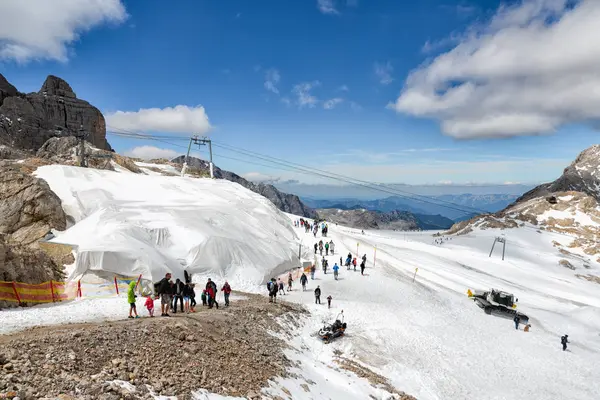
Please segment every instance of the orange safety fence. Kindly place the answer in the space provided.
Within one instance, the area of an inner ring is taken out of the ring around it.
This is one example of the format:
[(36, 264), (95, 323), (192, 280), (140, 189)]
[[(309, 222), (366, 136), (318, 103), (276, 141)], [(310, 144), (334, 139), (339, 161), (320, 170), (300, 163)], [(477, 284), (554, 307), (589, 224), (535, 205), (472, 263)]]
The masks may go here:
[(71, 300), (80, 297), (110, 297), (121, 292), (126, 294), (130, 282), (136, 280), (136, 289), (139, 284), (143, 275), (135, 277), (114, 277), (114, 282), (98, 281), (90, 283), (87, 279), (68, 282), (50, 281), (37, 284), (30, 284), (18, 282), (12, 282), (0, 281), (0, 301), (16, 302), (20, 304), (25, 303), (49, 303), (58, 301)]

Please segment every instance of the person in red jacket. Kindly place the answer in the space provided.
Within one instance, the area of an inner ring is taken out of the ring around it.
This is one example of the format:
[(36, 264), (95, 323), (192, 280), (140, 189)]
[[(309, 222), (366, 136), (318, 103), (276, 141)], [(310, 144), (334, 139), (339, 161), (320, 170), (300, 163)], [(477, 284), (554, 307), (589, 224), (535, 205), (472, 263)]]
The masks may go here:
[(229, 297), (231, 292), (231, 288), (228, 282), (226, 281), (221, 290), (222, 291), (224, 292), (225, 304), (226, 307), (230, 306), (229, 305)]

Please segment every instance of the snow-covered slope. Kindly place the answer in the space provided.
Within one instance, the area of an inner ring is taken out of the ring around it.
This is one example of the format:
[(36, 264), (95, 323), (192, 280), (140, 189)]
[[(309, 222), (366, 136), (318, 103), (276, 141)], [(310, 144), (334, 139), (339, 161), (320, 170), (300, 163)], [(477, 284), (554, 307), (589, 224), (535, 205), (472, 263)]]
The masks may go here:
[(92, 270), (99, 276), (117, 274), (133, 276), (142, 274), (144, 279), (159, 280), (168, 270), (177, 278), (182, 278), (184, 268), (195, 274), (219, 278), (226, 277), (238, 288), (260, 284), (274, 273), (297, 265), (297, 235), (290, 226), (286, 217), (267, 199), (229, 181), (134, 174), (56, 165), (40, 167), (35, 175), (46, 180), (54, 192), (61, 198), (65, 212), (73, 219), (74, 225), (64, 232), (57, 235), (53, 242), (77, 245), (76, 263), (70, 274), (71, 279)]
[[(582, 278), (579, 274), (600, 275), (600, 267), (592, 261), (587, 269), (578, 263), (575, 271), (559, 265), (558, 261), (564, 256), (551, 242), (564, 238), (562, 234), (532, 229), (506, 230), (507, 246), (504, 262), (498, 244), (491, 258), (489, 252), (498, 230), (480, 230), (435, 242), (431, 234), (376, 231), (362, 235), (359, 230), (330, 226), (329, 239), (336, 243), (336, 255), (327, 257), (331, 266), (349, 252), (368, 255), (366, 275), (342, 267), (339, 281), (334, 280), (331, 271), (324, 275), (319, 269), (314, 282), (309, 279), (308, 292), (296, 291), (283, 298), (304, 303), (317, 318), (306, 331), (304, 345), (321, 361), (339, 352), (372, 366), (399, 388), (421, 400), (470, 399), (514, 400), (522, 398), (543, 400), (554, 399), (596, 400), (600, 391), (600, 372), (596, 366), (600, 358), (600, 285)], [(531, 331), (515, 330), (512, 320), (486, 314), (466, 297), (467, 288), (481, 290), (494, 288), (514, 293), (519, 300), (518, 309), (530, 317)], [(335, 342), (324, 352), (309, 334), (317, 330), (323, 322), (332, 320), (342, 309), (348, 324), (347, 336)], [(314, 305), (313, 291), (318, 284), (322, 290), (322, 302), (330, 294), (333, 298), (332, 307)], [(559, 337), (568, 333), (571, 342), (568, 352), (562, 352)], [(322, 238), (308, 234), (302, 238), (310, 244)]]

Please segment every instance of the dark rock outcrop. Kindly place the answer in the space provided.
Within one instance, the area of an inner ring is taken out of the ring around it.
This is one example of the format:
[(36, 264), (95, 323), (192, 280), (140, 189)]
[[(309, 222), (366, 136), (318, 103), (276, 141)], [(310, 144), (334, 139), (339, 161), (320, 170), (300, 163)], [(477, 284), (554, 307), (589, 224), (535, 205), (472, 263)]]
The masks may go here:
[(516, 200), (514, 204), (520, 203), (535, 198), (548, 196), (552, 193), (574, 191), (586, 193), (600, 202), (600, 145), (595, 145), (581, 152), (578, 157), (564, 170), (562, 175), (555, 181), (537, 186)]
[(361, 209), (344, 210), (338, 209), (317, 209), (318, 217), (329, 222), (360, 229), (380, 229), (395, 230), (412, 231), (420, 229), (419, 223), (417, 219), (411, 212), (399, 211), (384, 212)]
[[(251, 182), (236, 174), (228, 171), (223, 170), (215, 166), (214, 173), (215, 178), (228, 180), (239, 184), (250, 190), (263, 196), (270, 200), (278, 209), (285, 212), (310, 218), (316, 218), (317, 214), (314, 210), (308, 207), (300, 200), (298, 196), (281, 192), (272, 185)], [(209, 173), (209, 163), (203, 160), (191, 156), (188, 161), (188, 166), (201, 171), (204, 173)], [(180, 156), (172, 160), (173, 163), (179, 164), (183, 164), (185, 160), (185, 156)]]
[(47, 140), (53, 137), (75, 136), (81, 133), (86, 134), (86, 139), (96, 147), (102, 149), (111, 150), (110, 146), (106, 140), (106, 127), (104, 118), (101, 112), (84, 100), (78, 99), (69, 84), (60, 78), (49, 75), (38, 93), (21, 94), (0, 74), (0, 144), (8, 145), (14, 148), (37, 151)]
[(66, 218), (59, 198), (50, 188), (46, 182), (21, 171), (17, 164), (10, 164), (4, 161), (0, 166), (0, 234), (4, 234), (7, 243), (36, 247), (37, 241), (45, 236), (50, 229), (66, 230)]

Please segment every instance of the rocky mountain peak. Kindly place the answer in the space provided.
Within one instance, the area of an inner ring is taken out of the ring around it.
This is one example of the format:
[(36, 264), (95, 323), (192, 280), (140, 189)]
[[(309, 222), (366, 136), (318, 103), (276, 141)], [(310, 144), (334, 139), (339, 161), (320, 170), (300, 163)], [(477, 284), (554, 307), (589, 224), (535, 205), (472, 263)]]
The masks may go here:
[(5, 77), (1, 74), (0, 75), (0, 91), (4, 91), (5, 92), (7, 96), (13, 96), (17, 95), (18, 91), (17, 90), (13, 85), (9, 83)]
[(539, 186), (526, 193), (515, 202), (518, 203), (539, 197), (543, 197), (555, 192), (562, 192), (575, 191), (584, 193), (600, 201), (600, 145), (594, 145), (580, 153), (576, 159), (564, 170), (562, 175), (556, 180)]
[(64, 80), (58, 77), (51, 75), (49, 75), (46, 79), (42, 87), (38, 93), (45, 95), (53, 95), (72, 98), (77, 98), (77, 97), (70, 85)]
[(106, 126), (104, 117), (98, 109), (87, 102), (78, 98), (69, 84), (62, 79), (52, 75), (47, 77), (39, 92), (25, 94), (21, 93), (4, 78), (0, 74), (0, 143), (19, 150), (37, 151), (45, 142), (54, 137), (65, 137), (78, 135), (82, 129), (86, 136), (86, 140), (99, 149), (112, 150), (106, 139)]

